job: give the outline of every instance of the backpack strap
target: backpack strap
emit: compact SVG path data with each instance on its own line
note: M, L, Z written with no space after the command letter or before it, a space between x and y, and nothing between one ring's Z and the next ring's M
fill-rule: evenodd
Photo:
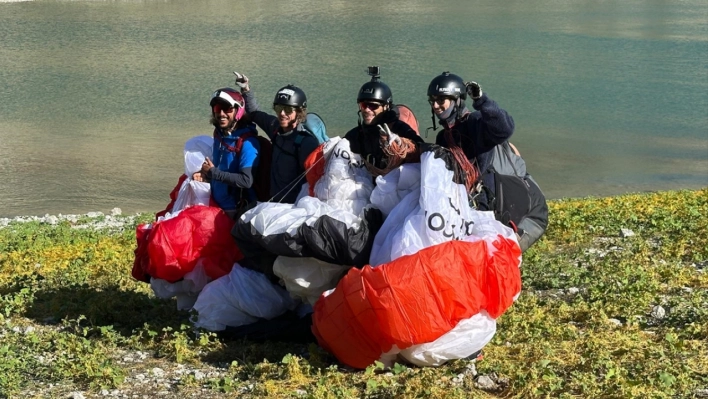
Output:
M220 134L218 134L216 128L212 136L219 141L222 147L223 147L228 151L234 153L240 154L241 150L243 146L243 142L247 139L256 136L252 129L240 135L233 146L226 143L223 139Z

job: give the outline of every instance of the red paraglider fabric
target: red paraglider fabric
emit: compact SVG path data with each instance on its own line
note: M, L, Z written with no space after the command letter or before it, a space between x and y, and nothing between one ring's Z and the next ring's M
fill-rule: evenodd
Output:
M521 252L516 242L498 236L491 251L486 241L469 242L453 241L439 244L374 268L367 266L362 269L352 268L331 294L318 300L313 315L313 331L322 347L334 354L343 363L356 368L367 368L395 345L400 349L433 341L452 329L462 320L486 310L492 318L497 318L513 303L514 297L521 289L519 265Z
M324 175L325 167L324 155L323 150L325 143L323 143L313 151L310 154L306 159L304 165L306 171L306 179L309 185L309 196L315 196L314 189L316 182Z

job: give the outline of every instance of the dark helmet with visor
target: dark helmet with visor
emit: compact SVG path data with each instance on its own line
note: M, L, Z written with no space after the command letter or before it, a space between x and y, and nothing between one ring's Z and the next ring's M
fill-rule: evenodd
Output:
M278 90L273 101L273 105L284 105L301 108L307 108L307 99L304 91L294 85L290 84Z
M357 98L357 102L370 101L391 105L393 104L392 96L392 92L388 85L378 80L378 77L375 77L370 81L361 86Z
M453 97L456 99L461 98L462 100L466 99L466 88L463 79L459 76L446 71L434 78L429 84L427 94L429 96L442 96Z

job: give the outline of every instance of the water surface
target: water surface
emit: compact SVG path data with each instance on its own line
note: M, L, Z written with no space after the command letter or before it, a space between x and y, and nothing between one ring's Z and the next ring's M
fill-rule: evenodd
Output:
M568 2L548 0L534 2L456 1L239 1L216 0L162 1L56 1L0 2L0 169L5 177L0 183L0 217L84 212L120 207L125 212L162 210L182 168L181 147L189 137L210 133L208 99L215 88L231 85L233 69L248 74L260 104L269 105L277 88L293 82L307 91L311 110L325 118L330 135L341 135L357 123L356 92L367 79L364 70L367 65L380 64L384 81L392 87L395 101L412 106L423 128L431 126L425 91L430 80L445 69L481 83L484 90L514 117L517 127L512 142L519 147L537 181L549 198L616 194L638 191L708 187L708 2L693 0L679 2L651 1Z

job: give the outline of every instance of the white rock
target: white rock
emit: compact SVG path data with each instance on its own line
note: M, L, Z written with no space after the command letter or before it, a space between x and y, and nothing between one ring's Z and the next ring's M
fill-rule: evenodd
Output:
M486 375L482 375L477 378L477 379L475 383L475 387L482 390L489 391L495 391L498 389L498 385L488 376Z
M80 392L71 392L65 397L68 399L85 399L85 396Z
M59 219L55 216L48 216L46 219L47 223L52 225L56 225L58 223Z
M105 215L101 212L89 212L85 215L88 217L91 218L95 218Z
M113 208L110 212L110 215L113 216L118 216L122 214L122 210L121 209L116 207L117 208Z
M165 373L161 368L156 367L152 369L152 374L156 377L163 377Z
M622 326L622 322L620 320L612 318L608 319L608 322L617 326Z
M194 372L194 377L197 381L201 380L205 378L205 374L202 372L197 370L197 371Z
M575 295L579 293L580 289L576 287L572 287L568 289L568 294L573 295Z
M651 316L657 319L662 319L666 316L666 312L664 308L662 306L658 305L653 308L651 312Z
M635 236L635 233L630 229L622 228L621 231L621 236L625 238Z

